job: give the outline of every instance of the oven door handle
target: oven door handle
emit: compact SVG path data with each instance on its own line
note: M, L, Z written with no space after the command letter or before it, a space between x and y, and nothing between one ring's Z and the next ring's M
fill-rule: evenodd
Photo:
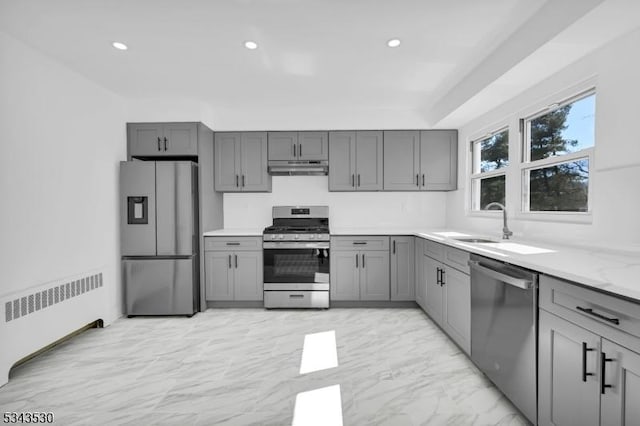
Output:
M329 249L330 247L329 242L263 242L263 249Z

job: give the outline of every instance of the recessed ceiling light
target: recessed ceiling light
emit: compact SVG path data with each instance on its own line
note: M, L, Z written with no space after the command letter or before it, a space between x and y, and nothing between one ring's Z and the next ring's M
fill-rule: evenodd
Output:
M256 42L252 41L246 41L244 44L244 46L248 49L252 50L257 49L258 46Z
M119 50L127 50L128 48L128 46L123 43L119 42L115 41L117 42L113 42L112 45L113 47Z
M391 39L387 42L387 46L393 48L400 46L401 42L399 39Z

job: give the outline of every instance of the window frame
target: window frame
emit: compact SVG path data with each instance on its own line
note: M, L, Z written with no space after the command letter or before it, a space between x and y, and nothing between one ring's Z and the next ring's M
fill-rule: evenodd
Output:
M539 108L533 113L525 115L518 120L520 129L520 148L521 152L519 164L521 185L520 186L520 207L519 216L528 220L535 219L552 221L556 220L569 221L583 223L592 221L594 154L596 142L595 137L595 119L594 123L594 145L576 152L553 156L537 160L531 161L530 127L528 123L537 118L592 95L597 95L596 87L593 83L586 90L574 91L571 95L562 97L562 101L551 103L545 107ZM530 211L529 177L531 171L571 162L583 159L588 160L589 168L587 195L587 211Z
M473 215L494 216L497 212L493 210L482 210L477 199L480 195L476 189L480 187L476 182L480 182L484 179L504 176L505 180L505 198L504 205L508 206L507 184L508 180L507 176L509 168L512 164L511 142L511 135L509 123L503 123L502 125L490 127L495 130L484 132L474 137L469 139L469 150L470 154L469 158L469 213ZM477 154L481 154L480 148L477 153L475 147L483 141L503 132L507 132L509 142L507 157L508 164L504 167L484 172L473 173L475 166L474 161ZM478 208L474 207L478 204Z

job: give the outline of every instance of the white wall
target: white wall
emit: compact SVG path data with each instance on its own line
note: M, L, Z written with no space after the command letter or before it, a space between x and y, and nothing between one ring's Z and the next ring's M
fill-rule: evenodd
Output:
M48 57L5 34L0 32L0 128L2 132L2 154L0 158L1 229L0 248L0 298L33 287L89 271L104 271L106 323L122 314L122 299L119 268L118 181L118 161L125 159L125 124L122 99Z
M500 234L501 218L474 217L468 214L469 195L468 160L470 140L504 123L510 124L510 166L507 173L507 206L511 217L510 226L518 237L598 245L621 245L627 248L640 248L640 221L637 216L640 209L639 183L640 179L640 133L637 128L640 115L640 57L637 53L640 42L640 29L614 41L492 111L470 122L459 130L459 190L449 194L447 202L447 226L487 233ZM520 206L518 161L520 140L517 129L518 120L525 111L557 101L569 87L590 79L596 82L596 142L594 158L590 173L592 217L590 223L574 223L532 220L528 218L512 218Z
M272 223L272 205L328 205L330 209L330 227L365 227L389 225L399 227L443 227L445 223L446 207L446 192L413 193L409 192L328 192L328 176L273 176L272 193L224 193L224 228L238 228L255 227L262 228Z

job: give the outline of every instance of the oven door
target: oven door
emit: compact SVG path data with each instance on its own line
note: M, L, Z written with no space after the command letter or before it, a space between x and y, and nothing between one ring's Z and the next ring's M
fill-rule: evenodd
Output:
M329 290L330 252L328 242L265 242L263 246L264 266L264 290Z

